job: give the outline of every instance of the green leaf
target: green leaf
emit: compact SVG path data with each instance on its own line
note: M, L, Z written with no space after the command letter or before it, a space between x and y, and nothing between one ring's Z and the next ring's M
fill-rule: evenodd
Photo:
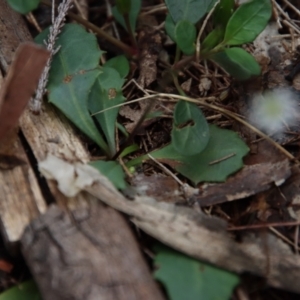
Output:
M176 151L184 155L190 156L201 152L205 148L208 143L210 135L209 134L209 127L207 122L202 112L195 104L184 101L179 101L175 106L173 127L171 135L172 137L172 144Z
M121 77L121 78L125 78L128 74L130 70L130 68L129 63L127 59L124 55L120 55L113 58L112 58L105 63L104 67L109 67L114 69L118 72Z
M121 165L114 161L104 161L98 160L100 161L94 161L89 163L92 167L96 168L99 172L108 178L113 184L116 188L121 190L126 188L127 184L125 180L125 174L121 166Z
M116 126L119 131L127 138L129 137L129 134L124 126L118 122L116 122Z
M155 278L161 282L164 286L170 299L175 300L193 300L197 299L214 300L226 300L230 299L232 292L239 282L239 276L233 273L227 271L199 261L160 244L156 249L155 264L158 269L155 273Z
M22 14L26 14L35 9L38 7L40 0L7 0L8 4L16 11Z
M165 22L165 28L166 32L171 39L172 41L176 42L175 31L175 27L176 25L173 20L170 14L168 12Z
M132 32L135 32L137 18L141 8L141 0L131 0L131 4L129 13L128 14L130 25ZM118 10L116 6L115 5L112 9L112 13L117 22L123 26L125 30L128 30L124 17Z
M124 102L125 99L122 94L122 88L124 80L116 70L109 67L102 67L102 73L99 75L92 88L89 98L89 108L92 114L100 111L121 103ZM102 113L94 115L97 121L98 121L103 131L107 141L109 149L109 156L111 157L115 154L116 150L115 141L115 137L116 119L120 108L115 108L106 111Z
M127 147L121 152L120 157L122 158L130 154L139 150L141 148L136 144L132 144L134 145L131 145Z
M270 0L253 0L249 2L242 4L234 13L229 20L226 29L223 44L230 45L238 45L246 43L251 42L259 35L266 26L271 16L272 12L272 5Z
M102 137L99 133L88 110L87 101L90 90L100 72L100 68L97 68L102 52L99 50L96 38L93 34L87 33L82 26L75 24L67 24L63 29L58 39L56 44L61 46L61 48L52 61L48 85L49 97L49 101L62 111L78 128L95 142L107 153L108 149L106 144Z
M221 0L219 4L217 6L213 14L213 19L215 26L219 26L225 29L228 22L234 11L235 4L235 0Z
M175 27L175 36L176 42L178 46L183 53L187 55L192 55L195 51L196 30L196 28L192 23L188 21L182 20L177 23Z
M240 48L228 48L221 52L211 55L209 58L214 61L227 71L231 75L236 78L240 80L244 80L248 79L253 76L257 76L260 75L261 70L259 65L256 61L254 57L244 50Z
M224 29L219 26L217 27L209 33L203 41L201 45L201 54L206 53L210 50L212 49L219 44L222 40L224 36Z
M131 0L116 0L116 6L121 15L128 14L130 12L131 6Z
M196 184L200 182L220 182L225 181L228 176L237 171L243 166L242 158L248 153L249 149L246 144L242 141L236 133L232 131L218 128L214 125L210 125L210 139L205 149L198 154L191 156L186 156L177 152L171 143L163 148L152 152L151 155L155 158L169 165ZM127 163L127 167L131 167L149 159L147 155L144 155Z
M42 300L42 298L36 285L33 280L29 280L9 289L0 295L0 300Z
M182 20L185 20L190 22L194 24L198 22L204 15L207 12L210 5L213 0L165 0L165 2L174 22L176 23Z

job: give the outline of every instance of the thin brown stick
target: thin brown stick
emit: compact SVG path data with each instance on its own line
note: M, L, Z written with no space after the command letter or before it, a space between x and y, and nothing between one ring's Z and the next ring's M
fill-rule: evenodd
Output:
M200 39L205 28L209 19L213 13L217 5L219 4L220 0L217 0L213 7L207 15L202 25L197 37L196 44L196 62L199 63L200 59L200 54L201 46Z
M257 229L261 229L271 227L279 227L294 226L298 226L300 225L300 221L291 221L289 222L278 222L261 224L257 224L241 226L232 226L227 228L228 231L239 231Z

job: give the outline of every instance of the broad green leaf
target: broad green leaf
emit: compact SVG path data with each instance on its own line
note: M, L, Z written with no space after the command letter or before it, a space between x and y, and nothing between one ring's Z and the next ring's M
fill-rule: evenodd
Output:
M252 42L262 31L266 26L271 16L272 12L272 5L270 0L252 0L252 1L242 4L234 13L229 20L226 29L223 44L230 45L240 45L245 43Z
M131 0L116 0L116 6L121 15L128 14L130 12L131 6Z
M169 165L196 184L200 182L224 182L229 175L239 170L243 165L242 158L248 153L249 149L246 144L242 141L236 133L232 131L218 128L214 125L210 125L210 139L205 149L199 154L191 156L186 156L177 152L171 144L161 149L152 152L151 155L155 158ZM144 155L127 163L127 167L131 167L149 159L147 155Z
M141 8L141 0L131 0L131 4L129 14L128 14L130 25L132 32L135 32L137 18ZM126 30L128 29L125 22L124 17L118 10L116 6L115 5L112 9L112 13L117 22L121 24L124 28Z
M260 75L261 70L259 65L256 61L254 57L247 52L241 48L229 48L217 53L210 56L210 59L217 63L232 76L240 80L244 80L248 79L253 76L257 76Z
M116 188L121 190L126 188L127 184L125 180L125 174L120 164L119 164L115 161L102 161L98 160L100 161L94 161L89 163L92 167L96 168L99 172L108 178L113 184Z
M239 276L235 274L202 262L187 256L163 245L159 245L156 249L155 264L158 269L155 273L155 278L161 282L164 286L170 299L175 300L193 300L197 299L210 300L226 300L230 299L232 292L239 282Z
M196 28L192 23L188 21L182 20L177 23L175 27L175 36L176 42L178 46L183 53L187 55L192 55L195 51L196 30Z
M182 20L185 20L190 22L194 24L198 22L204 15L207 12L210 5L214 0L165 0L165 2L174 22L177 23Z
M176 25L173 20L170 14L168 12L165 22L165 28L166 32L171 39L172 41L176 42L175 31L175 27Z
M176 151L184 155L190 156L201 152L205 148L208 143L210 135L209 134L209 127L207 122L202 112L195 104L184 101L179 101L175 106L173 127L171 135L172 137L172 144Z
M213 19L215 26L219 26L225 29L228 22L234 11L235 4L235 0L221 0L219 4L217 6L213 14Z
M111 107L118 104L122 103L125 99L122 94L122 87L124 80L116 70L109 67L103 67L102 72L97 78L91 90L89 97L89 108L92 114L96 113L100 111ZM95 115L96 120L98 121L105 136L108 144L109 150L109 156L111 157L115 154L116 150L115 141L115 137L116 119L120 108L114 108L101 113Z
M7 0L8 4L16 11L22 14L26 14L35 9L38 7L40 0Z
M129 63L127 59L124 55L120 55L113 58L112 58L105 63L104 67L109 67L114 69L118 72L121 77L121 78L125 78L128 74L130 69Z
M29 280L9 289L1 294L0 295L0 300L42 300L42 298L36 285L33 280Z
M219 26L217 27L209 33L203 41L201 45L201 54L206 53L222 42L224 35L224 29Z
M107 145L98 131L89 113L87 103L90 90L100 72L100 68L97 68L102 52L99 50L96 38L93 34L87 33L82 26L75 24L67 24L63 29L58 39L56 44L61 46L60 50L54 57L51 66L48 85L49 101L61 110L78 128L95 142L107 153L108 151Z

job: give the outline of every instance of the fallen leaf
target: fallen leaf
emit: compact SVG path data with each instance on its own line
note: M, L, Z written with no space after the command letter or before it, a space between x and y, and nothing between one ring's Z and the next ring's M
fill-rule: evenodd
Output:
M0 140L15 126L18 120L37 87L38 81L49 57L49 52L46 50L32 43L24 43L18 49L14 60L8 72L5 82L0 91Z
M239 172L233 176L231 176L225 183L204 185L199 189L203 191L196 198L200 206L206 206L245 198L258 193L269 189L274 183L278 186L282 184L291 174L291 172L288 159L274 163L263 163L247 166L246 166Z

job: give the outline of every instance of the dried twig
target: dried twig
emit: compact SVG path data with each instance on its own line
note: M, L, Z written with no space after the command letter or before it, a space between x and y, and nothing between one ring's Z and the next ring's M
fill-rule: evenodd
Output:
M207 15L198 34L196 44L196 60L199 64L200 58L200 39L205 28L209 19L215 10L220 1L221 0L217 0L213 7Z

